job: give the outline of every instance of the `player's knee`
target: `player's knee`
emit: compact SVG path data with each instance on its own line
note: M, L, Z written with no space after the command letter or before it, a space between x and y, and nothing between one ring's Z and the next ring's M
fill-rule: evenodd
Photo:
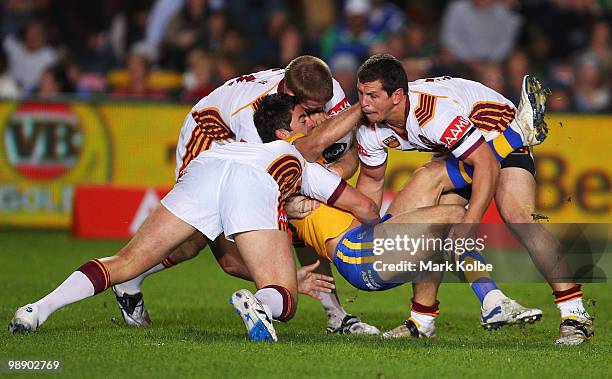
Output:
M503 208L499 209L500 214L503 220L507 223L511 224L515 224L528 223L533 222L533 218L532 214L533 212L527 209L519 207L509 207L507 208Z
M443 177L444 171L440 169L439 162L430 162L414 171L411 181L414 181L420 189L427 188L437 188L443 185Z
M221 267L225 273L230 275L236 277L242 278L242 271L243 271L233 260L225 258L226 257L219 257L218 262Z

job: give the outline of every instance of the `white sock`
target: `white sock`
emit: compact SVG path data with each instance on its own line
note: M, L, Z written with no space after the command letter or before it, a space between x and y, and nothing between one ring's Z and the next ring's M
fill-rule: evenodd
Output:
M163 270L167 268L164 264L160 263L135 278L115 286L119 289L120 295L124 293L131 295L141 292L141 287L142 283L146 277L150 275Z
M80 271L75 271L61 284L53 291L46 296L35 303L33 303L39 307L39 325L46 321L50 314L67 305L94 295L94 286L87 276Z
M422 314L411 310L410 314L410 318L412 318L417 323L417 327L419 328L423 327L427 327L434 323L436 317L429 315Z
M259 290L255 293L255 297L269 309L273 318L277 318L281 316L283 312L283 297L279 291L273 288L267 287Z
M501 290L497 289L493 290L492 290L486 294L483 300L483 307L484 309L488 309L494 306L495 303L502 299L507 298L507 297Z
M321 303L326 313L328 321L328 325L337 326L339 325L347 314L340 303L338 298L336 292L327 293L325 292L318 292L318 294L321 298Z
M560 312L562 319L569 317L587 317L588 315L583 305L582 297L577 298L573 299L567 301L556 304Z

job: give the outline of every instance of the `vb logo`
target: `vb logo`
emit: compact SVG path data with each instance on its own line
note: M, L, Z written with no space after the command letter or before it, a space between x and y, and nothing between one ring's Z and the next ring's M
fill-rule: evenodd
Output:
M72 168L80 155L83 140L82 131L77 117L68 106L61 104L41 104L25 103L20 105L8 120L4 138L8 161L21 175L34 180L51 180L62 176Z

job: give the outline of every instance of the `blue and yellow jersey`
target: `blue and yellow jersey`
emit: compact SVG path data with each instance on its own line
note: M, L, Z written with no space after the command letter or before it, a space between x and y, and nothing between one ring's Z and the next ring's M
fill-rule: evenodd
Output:
M331 262L325 246L326 241L346 232L355 218L351 213L323 204L302 220L289 220L295 229L299 238L307 245L313 248L319 256Z

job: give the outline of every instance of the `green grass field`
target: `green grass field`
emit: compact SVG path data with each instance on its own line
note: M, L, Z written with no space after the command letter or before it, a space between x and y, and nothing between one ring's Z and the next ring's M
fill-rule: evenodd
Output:
M73 377L168 377L340 377L363 378L450 377L609 377L612 372L612 284L587 284L582 287L590 304L588 309L596 319L596 337L581 346L557 346L553 344L558 332L558 314L547 285L503 284L505 292L526 305L540 307L545 312L542 321L524 328L508 328L488 333L478 326L479 304L466 284L444 284L440 291L441 315L437 321L437 337L429 340L384 340L374 337L324 335L325 316L317 301L301 296L297 316L287 324L276 324L280 342L273 344L247 342L242 322L227 301L233 290L253 287L251 283L232 278L223 273L210 254L204 253L194 260L151 277L144 284L145 299L154 323L153 328L137 329L124 326L111 290L54 313L38 332L27 336L14 336L5 331L0 333L0 359L62 359L63 371L51 375ZM40 298L54 288L77 267L90 258L111 255L123 244L118 242L74 241L68 234L55 232L0 231L0 323L7 325L17 307ZM347 309L384 330L394 327L407 316L411 286L405 286L383 293L358 292L336 275L341 298Z

